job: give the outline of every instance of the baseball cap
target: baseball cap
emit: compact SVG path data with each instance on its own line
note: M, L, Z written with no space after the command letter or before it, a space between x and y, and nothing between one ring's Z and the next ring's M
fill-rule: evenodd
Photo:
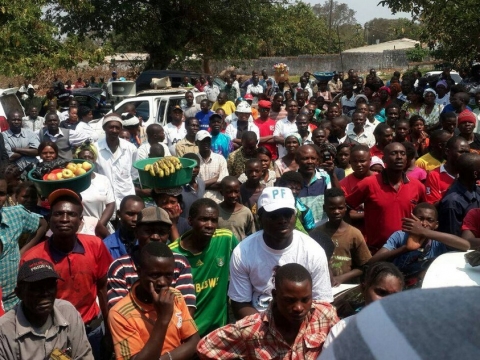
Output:
M34 258L23 263L18 272L17 279L17 283L24 282L34 282L50 278L61 279L58 273L56 272L52 263L44 259L38 258Z
M462 111L458 116L458 120L457 124L465 123L466 122L470 122L476 125L477 119L474 113L468 110L464 110L466 111Z
M127 119L123 120L123 126L126 127L131 126L135 126L139 124L140 122L140 121L137 116L133 116Z
M69 189L61 188L63 189L58 189L52 192L48 197L48 201L50 205L54 203L57 198L64 196L72 197L80 202L82 201L81 195L74 191Z
M201 141L207 138L207 137L210 138L212 137L210 133L208 131L204 130L199 130L201 131L198 131L195 137L195 141Z
M159 207L147 207L149 208L144 208L140 213L137 221L137 225L139 224L156 223L160 222L165 223L171 225L172 223L167 212L163 209Z
M123 125L123 121L119 114L113 113L112 113L107 115L106 115L103 120L102 124L102 128L109 122L116 121Z
M211 120L215 118L220 119L221 121L222 117L222 116L216 113L212 114L209 118L209 120Z
M251 107L247 102L243 101L239 103L236 109L236 112L243 113L251 113Z
M183 112L183 109L178 105L176 105L172 110L172 111L179 110Z
M289 209L296 210L295 203L295 199L292 192L289 188L281 187L266 187L262 192L258 199L257 204L258 209L264 208L265 212L272 212L277 210L286 208Z
M271 107L271 102L266 100L261 100L258 102L258 106L262 108L266 108L270 109Z
M244 97L245 100L253 100L253 95L250 94L246 94Z

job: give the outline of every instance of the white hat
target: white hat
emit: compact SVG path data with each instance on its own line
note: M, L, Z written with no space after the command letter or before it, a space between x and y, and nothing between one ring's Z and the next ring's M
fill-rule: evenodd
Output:
M199 130L201 131L198 131L195 137L195 141L203 141L206 137L210 138L212 137L210 133L208 131L204 130Z
M140 122L140 120L135 116L131 116L133 117L123 120L123 125L124 127L131 126L135 126L139 124Z
M296 210L295 203L295 199L292 192L289 188L281 187L266 187L262 192L258 199L257 204L258 209L264 208L266 212L272 212L276 210L287 208L288 209Z
M240 102L236 109L236 112L243 113L251 113L251 106L245 101L241 101L243 102Z
M123 125L123 121L121 117L117 114L116 113L112 113L105 116L102 123L102 127L103 127L109 122L116 121Z

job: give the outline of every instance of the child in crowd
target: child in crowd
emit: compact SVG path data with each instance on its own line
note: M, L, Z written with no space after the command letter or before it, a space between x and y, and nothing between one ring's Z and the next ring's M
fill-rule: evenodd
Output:
M231 230L232 232L239 241L256 232L255 220L251 211L239 202L240 198L240 190L241 182L236 178L231 176L227 176L222 179L220 192L224 199L219 205L219 209L218 228L223 228Z
M404 274L409 275L418 274L426 270L431 261L440 255L449 251L453 248L462 251L467 251L470 247L469 242L457 236L451 234L435 231L438 226L438 214L435 206L428 203L420 203L413 209L412 218L404 218L402 229L393 233L382 248L370 259L369 263L373 263L381 261L392 261Z
M186 232L192 228L185 217L181 217L183 200L182 195L183 187L172 187L170 188L157 188L152 190L152 196L153 200L157 206L165 210L168 214L172 224L169 240L173 241L177 239Z
M376 105L373 103L367 105L367 111L368 109L367 116L367 120L366 124L369 123L372 125L374 125L373 128L377 127L375 126L383 122L381 118L379 119L376 118L377 109Z
M393 141L394 142L398 142L402 143L406 141L407 141L407 136L409 135L410 129L409 121L406 119L400 119L395 122L395 135Z
M427 172L423 169L415 165L416 157L417 154L414 145L410 142L406 141L402 143L406 150L406 154L407 160L405 171L409 178L414 178L424 183L427 176Z
M240 186L240 191L242 204L248 208L252 212L257 222L257 201L262 192L266 185L261 184L262 176L262 165L260 160L257 158L246 160L245 173L247 178L246 182ZM258 221L255 225L259 228Z
M383 172L385 166L383 162L380 158L376 156L372 156L370 164L370 169L372 172L379 173Z
M344 193L341 189L333 188L325 191L323 210L328 218L328 222L314 229L311 233L323 232L330 236L335 245L335 250L332 259L332 270L334 278L333 284L336 286L345 283L354 283L362 273L361 267L372 257L362 234L358 229L347 223L343 220L347 211L347 207Z
M375 301L380 300L385 297L402 291L404 287L404 278L402 274L395 265L387 262L380 262L367 267L361 281L361 290L366 306ZM336 339L354 317L353 315L340 320L334 327L332 327L323 346L323 350L330 346L332 342Z
M123 129L121 130L120 130L119 134L119 138L123 139L130 142L130 132L128 130L124 129Z
M409 120L410 130L410 135L405 139L410 142L414 145L416 150L419 157L427 153L429 145L429 139L428 135L425 131L425 120L421 116L417 115L412 115Z
M457 116L455 112L442 112L440 115L440 120L441 128L446 131L453 135L455 134L455 130L457 125Z
M312 211L308 206L304 205L298 196L303 186L303 178L299 172L290 171L282 174L276 185L280 187L285 187L290 188L295 198L295 205L297 210L296 215L296 220L295 229L300 231L306 234L310 231L315 227L315 223Z
M257 150L257 159L261 160L262 168L262 178L260 182L262 184L266 187L273 187L276 180L276 174L271 165L272 163L272 154L267 148L263 147L259 147ZM245 172L238 177L238 180L243 184L247 179Z
M342 115L342 111L340 106L338 103L332 102L328 107L326 114L326 120L331 121L336 118Z
M347 176L353 173L353 170L350 164L350 159L351 149L350 144L344 143L337 146L337 151L335 160L336 164L339 168L344 170L345 174L345 176Z

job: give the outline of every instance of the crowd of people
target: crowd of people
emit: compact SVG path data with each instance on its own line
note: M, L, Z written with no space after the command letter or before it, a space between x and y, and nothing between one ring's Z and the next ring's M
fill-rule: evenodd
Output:
M475 86L480 66L473 66L472 76L455 85L447 67L438 79L423 78L419 72L401 74L397 72L385 83L372 68L364 80L356 71L336 72L330 81L314 81L307 71L297 84L275 81L265 70L240 83L235 72L226 77L223 90L213 83L213 77L184 79L185 101L171 109L171 122L165 125L145 122L130 105L123 114L110 113L101 120L105 136L100 136L89 126L93 109L78 105L76 98L62 96L62 83L55 79L49 99L36 102L33 88L27 87L26 118L18 111L9 112L0 140L0 288L2 301L0 323L0 359L136 359L360 359L350 344L361 341L358 331L374 308L368 304L404 290L419 287L431 261L446 252L474 249L480 245L480 192L476 184L480 178L479 91ZM96 164L89 188L80 193L64 187L43 195L25 175L38 164L77 158ZM133 164L138 160L172 155L196 161L189 183L171 188L145 188ZM333 303L335 289L342 284L356 284L366 309L341 320ZM204 100L195 104L193 91L205 92ZM376 347L363 335L362 349ZM58 111L64 103L69 107L65 114Z

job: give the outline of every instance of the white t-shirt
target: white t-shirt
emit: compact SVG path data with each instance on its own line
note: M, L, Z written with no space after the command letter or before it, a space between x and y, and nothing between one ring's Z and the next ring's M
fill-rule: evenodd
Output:
M185 124L186 123L182 122L181 126L177 128L178 127L172 124L173 123L168 123L164 128L165 135L166 135L164 143L166 143L169 149L171 154L176 155L175 146L177 142L181 140L186 136L186 131Z
M236 139L238 127L237 129L237 120L233 120L232 123L227 126L225 133L225 135L229 136L232 141ZM247 131L251 131L255 132L257 136L257 140L261 139L260 138L259 130L257 126L252 122L248 121Z
M148 158L149 156L150 148L151 146L148 142L143 144L138 148L137 155L137 160L142 160ZM164 149L164 156L171 156L170 150L169 149L166 144L162 143L160 143Z
M293 123L287 119L289 118L287 116L286 118L280 119L276 122L274 131L273 135L276 136L280 136L284 138L284 140L287 135L289 135L293 133L298 133L298 129L295 120ZM277 144L279 158L281 158L286 155L287 151L286 151L284 146L279 144Z
M115 202L115 199L111 183L107 177L101 174L95 173L95 177L91 180L91 184L89 188L81 193L83 208L84 206L83 216L91 216L100 219L107 204Z
M303 266L310 272L313 282L312 292L314 300L319 300L329 302L333 302L333 295L331 286L327 259L324 251L321 246L310 237L294 229L292 243L287 248L280 250L275 250L267 246L263 238L263 229L251 235L245 239L234 249L230 263L230 282L228 294L232 301L250 303L259 311L265 311L272 299L271 291L274 287L273 279L276 267L291 263L297 263Z

